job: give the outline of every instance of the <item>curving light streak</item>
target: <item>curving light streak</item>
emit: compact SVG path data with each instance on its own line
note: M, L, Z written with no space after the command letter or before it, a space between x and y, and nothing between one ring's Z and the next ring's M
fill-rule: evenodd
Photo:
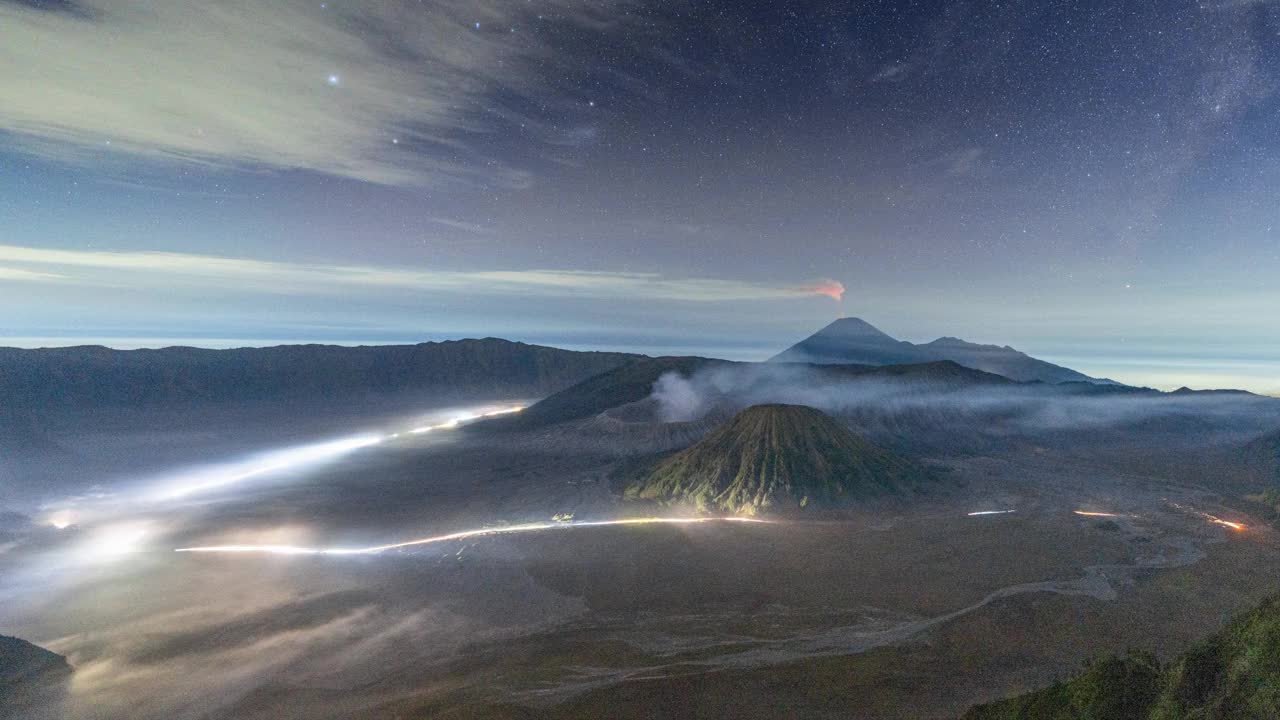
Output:
M1246 529L1245 524L1229 521L1205 513L1202 515L1212 523L1228 527L1238 531L1242 531Z
M990 511L979 511L967 513L967 516L971 517L993 515L1010 514L1015 512L1015 510L992 510Z
M1207 520L1211 523L1227 527L1237 531L1242 531L1247 530L1247 526L1242 523L1224 520L1211 514L1186 507L1177 503L1168 503L1173 507L1201 517Z
M473 420L519 412L523 410L523 405L482 413L465 413L436 425L424 426L388 435L368 434L273 452L263 456L258 463L242 463L225 470L206 470L172 486L166 487L155 493L151 499L162 501L180 499L193 494L205 492L236 484L258 476L335 459L350 452L397 438L404 434L419 434L436 430L451 429Z
M515 407L477 414L468 413L454 417L441 424L416 427L405 432L411 434L420 434L438 430L455 428L463 423L478 419L521 412L524 408L520 405ZM400 435L398 433L392 437Z
M202 478L166 488L157 494L155 500L172 500L234 484L264 474L333 459L355 450L384 442L384 437L373 435L363 435L275 452L263 458L263 462L238 471L223 473L215 472L201 473Z
M294 555L342 555L375 554L386 551L410 547L486 536L568 528L641 525L652 524L697 524L715 522L734 522L764 524L772 524L776 521L745 517L727 516L725 517L673 518L652 517L594 521L560 522L542 522L462 531L397 543L363 548L317 548L283 545L232 545L193 547L175 549L174 552L191 553L256 553Z

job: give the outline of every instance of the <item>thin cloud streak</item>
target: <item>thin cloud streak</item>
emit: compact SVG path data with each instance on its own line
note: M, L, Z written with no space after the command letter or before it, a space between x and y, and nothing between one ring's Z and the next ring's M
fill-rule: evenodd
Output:
M34 271L17 268L12 268L0 266L0 281L54 282L66 279L66 276L54 273Z
M34 270L17 269L15 279L31 281L47 280L88 286L144 288L193 287L204 283L216 288L290 295L328 295L349 292L351 288L364 288L368 291L442 291L473 295L533 294L547 296L576 296L655 299L695 302L714 302L793 299L820 296L836 298L837 283L827 280L793 284L772 284L710 278L669 278L658 274L541 269L484 271L407 270L370 266L303 264L181 253L60 250L7 245L0 245L0 262L36 266ZM0 267L0 280L6 279Z

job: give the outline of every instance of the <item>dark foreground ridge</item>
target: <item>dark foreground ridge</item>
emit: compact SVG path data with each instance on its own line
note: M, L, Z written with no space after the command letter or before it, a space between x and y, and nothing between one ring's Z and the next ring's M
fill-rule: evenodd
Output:
M0 718L6 711L6 707L27 695L36 687L59 680L70 673L71 669L65 658L19 638L0 635Z
M1246 444L1243 449L1246 461L1251 465L1266 479L1280 485L1280 430L1262 436Z
M645 477L632 483L625 491L628 498L692 504L700 511L751 514L762 512L786 512L815 507L825 507L906 492L924 483L930 476L922 466L879 447L849 431L818 410L805 406L775 404L751 406L691 447L663 461Z
M1273 597L1237 619L1163 669L1151 655L1135 654L1095 661L1078 677L1026 695L972 708L963 720L1073 720L1081 718L1104 720L1271 720L1280 717L1280 596Z

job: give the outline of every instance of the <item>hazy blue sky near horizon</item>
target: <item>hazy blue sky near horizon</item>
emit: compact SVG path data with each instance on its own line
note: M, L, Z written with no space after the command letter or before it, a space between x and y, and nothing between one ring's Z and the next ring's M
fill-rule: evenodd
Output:
M859 315L896 337L920 342L944 335L1002 344L1097 375L1161 387L1240 387L1280 394L1280 3L1263 0L920 2L790 2L503 0L416 2L146 2L142 0L0 0L0 313L0 344L235 345L306 341L353 343L496 336L557 345L762 359L842 315Z

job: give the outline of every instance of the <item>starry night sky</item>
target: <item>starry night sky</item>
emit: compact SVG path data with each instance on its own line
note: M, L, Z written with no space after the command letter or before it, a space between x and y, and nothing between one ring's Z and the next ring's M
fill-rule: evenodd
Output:
M152 2L141 0L0 0L0 306L4 344L230 345L304 341L396 342L492 335L571 347L763 358L842 315L858 315L896 336L918 342L946 334L1014 347L1095 375L1162 387L1238 386L1280 392L1280 2L1241 0L934 2L688 2L485 0L478 2Z

